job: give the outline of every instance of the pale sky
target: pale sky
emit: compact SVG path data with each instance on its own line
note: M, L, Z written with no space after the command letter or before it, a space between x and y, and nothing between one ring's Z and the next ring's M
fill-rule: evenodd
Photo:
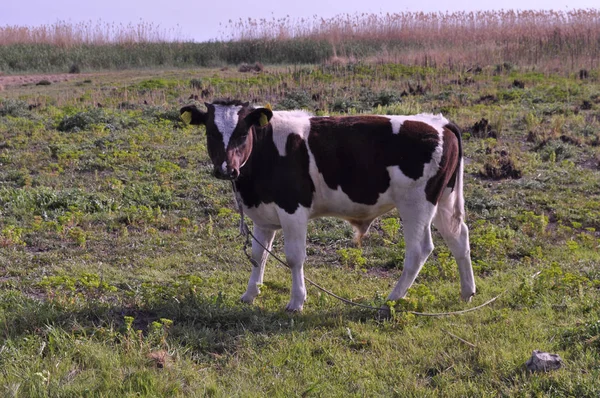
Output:
M0 0L0 26L35 26L55 23L61 21L75 23L101 20L106 23L126 24L131 23L136 24L142 21L158 26L165 31L177 32L180 38L197 41L215 40L230 32L226 28L229 20L271 18L279 18L288 15L292 18L311 18L315 15L326 18L341 14L402 12L411 11L437 12L442 11L468 11L508 9L521 10L561 10L599 8L597 0L506 0L499 2L488 2L468 0L456 0L452 1L434 0L407 1L385 0L376 1L360 0L296 0L292 1L258 0L167 1L163 0L30 0L23 1L13 0Z

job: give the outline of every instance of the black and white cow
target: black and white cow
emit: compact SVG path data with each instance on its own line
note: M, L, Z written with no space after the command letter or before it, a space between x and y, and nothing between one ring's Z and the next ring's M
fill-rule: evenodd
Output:
M461 297L468 302L476 292L470 256L468 229L464 221L463 164L460 130L441 115L422 114L413 116L369 116L315 117L303 111L272 111L268 108L256 108L238 101L216 101L206 104L207 113L189 105L181 109L182 118L192 124L206 126L207 146L216 177L233 180L242 199L245 213L254 221L254 236L266 247L271 248L276 230L283 229L285 254L292 273L291 299L285 309L292 311L301 311L306 298L303 266L306 256L307 222L313 218L331 216L347 220L353 225L358 241L366 233L374 219L394 208L398 209L403 224L406 250L403 273L388 299L394 301L405 296L432 250L431 223L438 229L457 261L461 284ZM260 266L253 268L246 292L240 297L243 302L252 303L259 293L268 254L258 243L252 242L252 257Z

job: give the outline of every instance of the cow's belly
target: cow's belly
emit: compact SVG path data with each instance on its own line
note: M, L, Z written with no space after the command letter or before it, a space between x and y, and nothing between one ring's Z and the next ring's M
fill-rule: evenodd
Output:
M264 204L266 203L261 203L259 206L247 208L249 207L244 206L244 212L249 218L253 220L254 224L264 228L275 229L281 228L281 223L277 212L278 206L273 203Z
M387 167L390 177L390 183L386 190L378 195L375 203L360 203L352 199L339 187L335 190L328 187L321 174L312 170L311 175L315 188L310 208L305 208L299 205L302 209L294 213L294 217L308 218L312 219L322 217L338 217L352 222L359 221L370 221L395 208L398 201L404 201L425 200L425 193L424 188L429 175L425 175L417 180L410 179L402 173L398 167ZM244 206L246 214L258 225L266 228L277 229L281 228L280 214L285 211L272 202L270 203L262 203L258 206L249 208Z
M370 204L359 203L353 200L339 187L335 190L328 187L320 174L313 174L313 180L316 191L313 200L313 205L311 211L311 218L326 216L330 216L337 217L349 220L371 220L395 208L399 199L403 199L406 194L412 195L416 192L424 192L424 185L428 177L427 175L417 180L414 180L407 177L396 167L392 166L387 168L390 176L390 184L386 191L379 193L376 203Z
M312 208L309 217L314 218L328 216L341 218L349 220L371 220L387 212L395 207L392 197L390 189L380 195L375 204L363 204L352 201L340 188L333 190L327 187L321 187L315 194Z

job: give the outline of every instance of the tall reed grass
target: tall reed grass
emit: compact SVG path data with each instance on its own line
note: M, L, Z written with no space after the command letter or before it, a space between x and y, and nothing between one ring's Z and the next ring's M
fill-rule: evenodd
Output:
M52 24L33 27L21 26L0 26L0 45L29 44L46 44L64 47L86 44L91 45L121 44L142 43L173 42L183 41L182 35L179 28L171 29L165 29L155 24L142 21L136 24L129 23L125 25L99 21L95 22L91 21L76 23L60 21Z
M595 68L599 66L600 54L600 9L580 9L564 11L523 11L509 10L472 12L436 13L411 12L370 14L348 14L327 18L318 17L295 19L290 17L267 19L241 19L228 25L230 34L223 39L238 41L272 40L287 41L301 38L331 43L335 55L358 57L377 55L381 57L390 57L395 61L412 63L417 62L439 64L484 64L509 62L519 64L577 68L582 67Z
M117 25L98 22L75 24L64 22L33 28L13 26L0 27L0 71L5 73L66 71L75 63L83 70L163 67L219 66L260 61L264 64L302 64L326 62L333 59L387 62L457 69L511 64L540 70L569 72L600 68L600 9L583 9L564 11L516 11L512 10L444 13L349 14L328 18L295 19L291 17L267 19L247 19L229 22L219 40L197 43L184 39L176 30L165 30L156 25L141 22L137 25Z

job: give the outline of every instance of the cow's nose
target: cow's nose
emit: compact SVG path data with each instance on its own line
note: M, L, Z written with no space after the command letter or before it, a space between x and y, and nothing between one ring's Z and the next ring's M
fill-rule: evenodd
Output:
M239 171L236 169L228 166L224 169L220 167L215 167L214 170L214 176L220 179L228 179L233 180L239 177Z
M232 179L237 179L237 178L239 175L239 171L237 169L233 168L229 171L229 177Z

